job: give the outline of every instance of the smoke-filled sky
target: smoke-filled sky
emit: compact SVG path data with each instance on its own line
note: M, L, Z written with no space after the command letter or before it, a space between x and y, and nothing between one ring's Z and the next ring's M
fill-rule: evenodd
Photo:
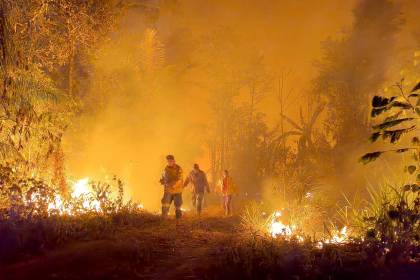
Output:
M271 121L279 120L278 105L276 100L277 82L280 75L287 73L285 91L291 95L286 102L286 114L294 115L311 87L311 82L317 74L315 62L322 58L321 42L329 38L338 38L351 27L353 20L353 9L359 0L277 0L175 0L171 1L138 1L139 7L131 7L110 40L100 47L92 60L91 81L84 94L88 105L66 138L67 158L67 168L76 177L97 176L116 173L127 181L129 192L135 199L144 201L147 207L158 207L161 190L158 180L165 163L164 156L172 152L187 173L193 162L199 162L205 171L209 168L206 139L213 122L211 99L221 86L224 77L239 75L241 70L254 67L254 59L261 59L267 78L266 96L259 105L258 110L266 114L266 118ZM245 97L237 96L237 103L245 102Z

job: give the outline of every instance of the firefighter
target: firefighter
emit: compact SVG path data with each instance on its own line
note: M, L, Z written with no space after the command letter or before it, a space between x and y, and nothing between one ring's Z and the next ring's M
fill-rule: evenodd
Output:
M167 217L171 203L174 202L176 218L179 219L182 217L182 212L181 208L182 204L183 179L182 168L176 163L173 155L166 155L167 165L164 170L160 182L164 187L164 192L162 200L162 217Z
M231 176L229 174L228 170L224 170L223 175L223 177L220 183L220 190L222 194L223 200L223 206L226 217L227 216L232 214L232 199L233 193L234 195L236 191L236 187Z
M209 186L205 172L200 169L198 164L196 162L193 166L193 170L191 171L189 175L186 179L184 183L184 187L186 187L190 182L193 186L192 197L192 203L198 214L199 215L201 215L204 196L205 191L207 191L207 193L210 193L210 189Z

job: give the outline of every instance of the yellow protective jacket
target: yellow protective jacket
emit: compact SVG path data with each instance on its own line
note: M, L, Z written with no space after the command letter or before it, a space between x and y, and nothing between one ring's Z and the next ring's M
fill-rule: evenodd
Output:
M183 173L182 169L179 165L175 164L174 166L166 166L161 178L160 183L164 186L165 190L165 192L168 192L172 194L181 193L182 193L184 184L183 183Z

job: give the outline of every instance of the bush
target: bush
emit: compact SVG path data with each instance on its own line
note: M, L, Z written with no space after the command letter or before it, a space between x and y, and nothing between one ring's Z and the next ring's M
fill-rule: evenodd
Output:
M145 213L136 204L131 202L123 203L124 190L122 181L114 177L111 183L95 182L90 182L90 192L77 196L61 196L57 189L40 179L27 177L18 173L12 167L0 165L0 261L10 261L28 255L37 254L46 249L50 249L70 240L84 240L110 238L119 226L130 225L140 225L157 220L154 216ZM118 195L112 196L115 189Z
M257 237L244 236L241 240L220 248L215 253L217 260L207 268L206 279L329 279L380 279L395 279L402 275L407 276L403 279L417 279L420 268L417 263L400 258L400 247L396 246L384 249L380 242L374 243L364 242L360 243L334 244L327 244L321 249L314 248L310 243L303 243ZM417 249L414 254L419 254Z

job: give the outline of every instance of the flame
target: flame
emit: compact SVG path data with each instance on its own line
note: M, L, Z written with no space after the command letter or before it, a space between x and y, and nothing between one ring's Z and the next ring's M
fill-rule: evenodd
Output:
M280 211L275 211L270 218L271 219L271 223L269 225L269 232L271 236L275 238L281 236L289 238L293 235L293 232L291 227L282 223L280 220L281 215L282 217L282 212Z
M345 226L340 230L335 230L335 231L332 237L323 241L318 241L315 245L315 247L319 249L323 249L325 243L326 244L345 244L348 240L347 226Z
M57 212L57 211L61 214L62 214L66 211L65 210L64 204L62 199L59 195L55 195L54 200L54 201L49 203L48 206L48 213L50 213Z
M316 241L315 248L319 249L323 249L324 245L324 243L320 241L318 241L317 243Z
M292 231L290 227L286 225L279 221L276 221L272 223L270 227L270 232L272 237L276 237L281 235L284 236L290 236L292 235Z
M347 231L347 226L344 226L340 231L336 231L333 236L329 239L325 240L324 243L329 244L341 244L346 242L348 238Z
M78 198L83 195L89 194L89 187L88 182L89 184L89 178L84 178L75 182L73 186L73 191L71 195L74 198Z
M49 202L47 210L49 214L63 214L72 215L84 213L92 211L98 212L102 212L101 203L99 200L93 197L91 190L89 186L89 178L83 178L76 181L72 186L71 195L70 195L73 200L80 202L81 208L74 209L74 206L70 203L66 203L64 199L60 195L56 194L52 202ZM141 203L141 209L143 206Z
M273 238L282 237L287 240L292 240L290 239L296 240L299 242L304 242L305 238L297 233L297 227L294 225L288 225L279 220L282 216L282 211L275 211L270 217L270 221L268 230L270 234ZM337 230L333 231L331 238L319 241L319 240L314 243L314 246L319 249L323 248L324 244L343 244L347 242L349 237L348 234L348 229L345 225L341 230Z

